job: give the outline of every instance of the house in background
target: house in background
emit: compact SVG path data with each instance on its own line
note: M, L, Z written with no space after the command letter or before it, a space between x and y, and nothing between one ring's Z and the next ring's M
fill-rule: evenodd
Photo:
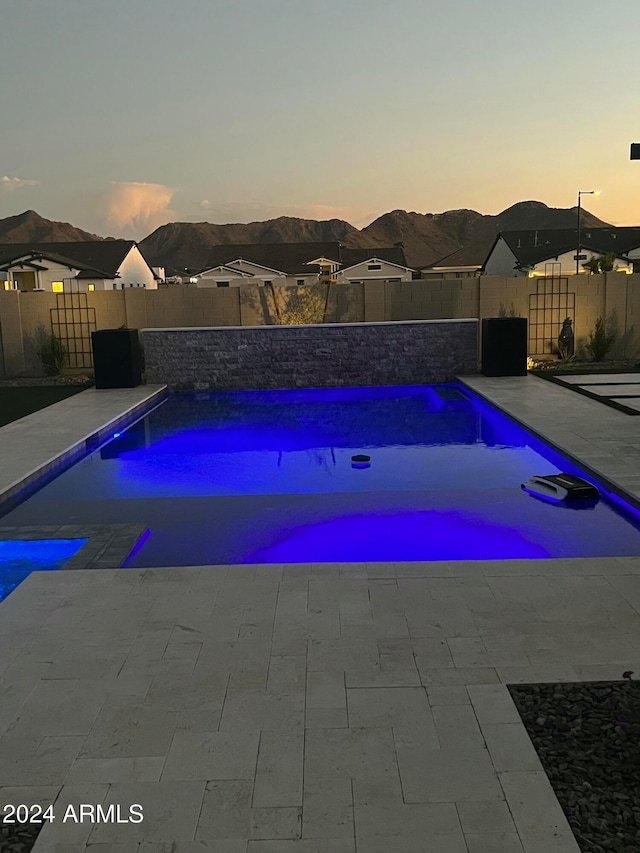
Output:
M413 270L407 266L404 251L400 248L351 249L343 247L337 242L316 243L230 244L212 247L206 267L189 279L199 287L235 287L246 281L252 281L260 285L303 285L319 283L361 283L365 281L392 281L411 280Z
M487 241L468 244L470 245L461 247L430 265L421 269L422 278L436 278L453 279L473 277L480 275L487 257L488 250Z
M341 257L342 265L336 272L336 279L338 283L350 283L355 284L367 281L380 281L389 282L412 281L414 270L407 265L403 248L399 247L370 249L342 249Z
M586 226L580 232L580 248L577 252L577 229L561 229L505 231L499 233L484 263L483 274L511 277L515 276L574 275L576 271L576 262L580 263L580 273L590 272L584 266L593 259L608 254L612 255L614 268L619 272L630 273L640 270L640 228L625 227L590 228Z
M60 292L69 291L103 291L139 287L151 289L157 288L157 277L134 241L120 240L79 242L16 244L0 244L0 287L7 290Z

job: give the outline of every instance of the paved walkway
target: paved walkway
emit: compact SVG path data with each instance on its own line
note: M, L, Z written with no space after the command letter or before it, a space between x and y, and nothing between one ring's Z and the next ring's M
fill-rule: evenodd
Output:
M505 683L619 679L624 670L637 668L640 621L640 558L598 559L243 566L58 572L32 574L0 607L0 802L54 804L55 822L44 827L34 849L38 853L204 853L580 853L506 689ZM470 378L467 383L575 451L580 446L608 476L640 484L637 455L617 468L621 444L634 448L639 421L542 380ZM133 803L144 806L142 823L62 823L66 805L119 804L123 820Z
M599 374L577 375L563 375L555 377L558 381L575 388L588 395L593 395L627 408L635 412L640 411L640 373Z

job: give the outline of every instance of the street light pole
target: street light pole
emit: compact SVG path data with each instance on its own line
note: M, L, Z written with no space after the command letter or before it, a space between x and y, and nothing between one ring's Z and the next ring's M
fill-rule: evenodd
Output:
M577 230L576 263L576 275L580 274L580 253L581 231L581 196L584 194L590 194L598 197L600 193L599 191L578 191L578 204L577 209L578 213Z
M576 275L579 275L579 264L581 228L581 197L582 193L578 191L577 222L577 236L576 259Z

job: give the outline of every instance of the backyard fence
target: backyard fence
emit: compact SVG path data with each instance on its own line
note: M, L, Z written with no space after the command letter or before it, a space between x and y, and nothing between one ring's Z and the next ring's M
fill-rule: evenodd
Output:
M640 275L608 274L563 278L506 278L490 276L455 279L421 279L405 282L373 282L331 285L326 304L326 288L317 284L320 303L328 323L349 323L484 318L506 313L528 318L530 327L530 355L552 355L556 351L558 330L567 315L572 319L577 351L584 345L599 316L609 317L618 332L618 342L611 356L634 357L640 340L635 338L640 318ZM78 308L58 305L57 293L0 291L0 376L42 375L37 353L40 331L57 334L84 354L85 327L96 330L126 326L132 328L212 327L272 325L283 319L282 311L276 312L264 288L245 283L239 288L199 288L184 285L153 290L137 289L86 293L86 303ZM76 359L78 369L87 369L86 359Z

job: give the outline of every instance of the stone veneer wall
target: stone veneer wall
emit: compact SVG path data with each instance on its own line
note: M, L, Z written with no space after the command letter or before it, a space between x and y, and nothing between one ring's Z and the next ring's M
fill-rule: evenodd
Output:
M165 383L173 390L218 390L411 384L446 382L453 380L456 374L472 373L477 371L478 321L474 319L395 322L292 326L158 329L142 330L147 383Z

